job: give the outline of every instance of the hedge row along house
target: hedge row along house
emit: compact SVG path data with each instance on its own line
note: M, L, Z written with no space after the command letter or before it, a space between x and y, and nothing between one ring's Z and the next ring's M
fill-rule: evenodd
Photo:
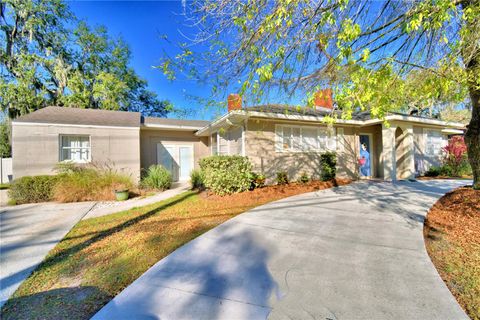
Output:
M12 122L13 174L15 178L29 175L52 174L55 166L62 161L72 161L78 163L108 163L116 169L129 174L135 179L139 179L142 169L154 164L161 164L171 172L174 181L188 181L191 170L198 167L198 159L215 154L248 156L256 172L265 174L268 180L273 181L277 171L287 171L290 179L295 179L305 172L312 177L320 176L320 154L330 150L337 154L337 175L354 178L362 177L389 180L410 179L426 171L431 166L439 166L441 159L441 149L447 142L448 135L464 133L465 125L458 123L450 123L436 119L392 112L386 116L389 126L383 120L372 118L369 112L355 113L350 121L338 119L334 125L329 127L321 120L327 115L340 112L334 109L331 95L317 95L314 108L301 108L284 105L263 105L243 107L241 98L237 95L230 95L228 101L228 113L213 121L185 120L143 117L140 113L59 107L47 107L20 117Z

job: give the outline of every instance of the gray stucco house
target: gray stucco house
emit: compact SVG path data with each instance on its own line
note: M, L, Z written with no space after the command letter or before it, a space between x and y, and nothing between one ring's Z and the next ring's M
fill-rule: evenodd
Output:
M318 177L320 154L326 151L336 151L338 160L338 172L339 176L375 178L390 180L413 178L417 174L422 173L433 165L439 165L441 158L441 149L446 143L448 135L463 133L465 126L459 123L449 123L436 119L395 113L387 116L389 127L382 120L373 118L366 112L354 114L352 120L339 120L329 128L322 120L325 115L337 112L329 107L300 108L282 105L268 105L243 108L229 100L229 112L214 121L184 120L144 117L140 113L58 107L47 107L20 117L12 122L13 174L15 179L27 175L50 174L57 163L61 161L108 163L138 179L142 169L158 163L168 168L176 181L188 180L191 170L198 167L198 159L214 154L236 154L249 157L254 166L254 171L264 173L271 182L277 171L287 171L293 180L304 172ZM369 161L362 160L366 154Z

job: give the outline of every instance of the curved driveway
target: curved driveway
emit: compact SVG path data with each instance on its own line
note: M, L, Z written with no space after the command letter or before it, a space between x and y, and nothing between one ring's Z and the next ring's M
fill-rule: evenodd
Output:
M422 232L424 217L431 205L446 192L466 183L466 181L437 181L387 183L369 182L356 183L349 186L295 196L259 207L228 221L185 245L155 265L95 315L94 319L263 319L268 317L272 319L468 319L437 273L426 252Z

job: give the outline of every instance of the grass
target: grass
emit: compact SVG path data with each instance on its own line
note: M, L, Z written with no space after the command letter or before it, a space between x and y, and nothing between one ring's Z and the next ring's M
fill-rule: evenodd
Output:
M117 294L136 279L155 263L179 247L219 224L253 207L295 194L322 189L336 185L334 182L313 183L302 185L274 186L224 197L213 196L208 197L193 191L189 191L170 199L147 206L105 216L80 221L50 253L32 275L24 281L8 302L2 307L2 319L57 319L61 318L76 319L88 319Z
M429 212L425 223L424 232L427 251L439 273L461 306L473 320L480 320L480 200L480 191L476 191L471 188L458 188L439 199Z
M0 190L10 189L8 188L10 188L10 184L8 183L1 183L0 186Z

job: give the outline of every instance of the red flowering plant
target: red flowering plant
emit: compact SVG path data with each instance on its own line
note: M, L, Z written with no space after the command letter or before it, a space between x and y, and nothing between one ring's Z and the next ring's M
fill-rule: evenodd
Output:
M447 145L442 148L445 153L444 160L444 164L451 168L452 174L454 176L459 176L462 167L467 160L467 147L464 141L464 136L452 136L449 140Z

